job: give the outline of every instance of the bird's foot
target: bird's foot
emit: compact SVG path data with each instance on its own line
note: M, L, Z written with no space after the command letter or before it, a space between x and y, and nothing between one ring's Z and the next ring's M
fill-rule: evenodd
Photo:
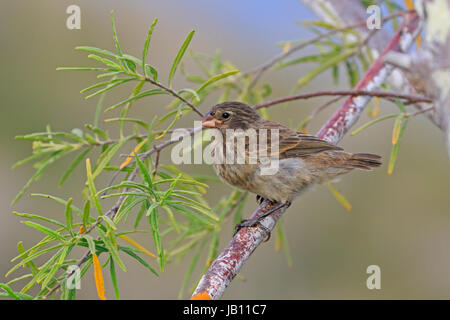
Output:
M243 219L240 224L236 224L235 229L234 235L239 232L242 228L254 227L258 225L264 230L267 235L266 239L263 241L266 242L270 239L271 235L271 231L263 225L263 224L259 221L263 219L258 219L259 217L255 218L249 219Z
M261 215L254 218L249 219L245 219L235 226L235 230L234 235L238 232L243 228L247 227L253 227L257 225L258 225L266 232L267 236L265 240L263 241L267 242L270 239L271 235L271 231L261 223L262 220L274 212L284 207L288 208L291 204L291 202L287 201L284 203L280 203Z
M260 206L266 199L259 195L256 195L256 201Z

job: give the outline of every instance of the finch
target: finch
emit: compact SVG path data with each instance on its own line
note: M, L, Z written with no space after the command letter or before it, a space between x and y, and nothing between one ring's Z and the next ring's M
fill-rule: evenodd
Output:
M244 155L240 154L235 142L231 148L235 155L234 160L239 154L245 158L245 163L226 162L213 164L216 174L225 182L240 189L249 191L257 195L258 199L266 199L279 204L271 210L256 220L247 221L237 227L250 226L256 224L263 218L283 206L289 206L296 197L315 185L333 181L338 177L355 169L370 170L381 165L381 157L373 154L361 153L352 154L344 151L339 147L312 135L302 134L276 122L265 120L252 108L244 103L236 102L225 102L215 106L202 118L202 126L206 128L214 128L219 130L223 137L224 151L229 149L230 140L225 137L231 131L240 130L258 136L258 145L264 148L256 148L258 152L265 151L269 159L278 158L278 167L273 174L262 174L265 164L258 158L252 162L248 161L255 152L250 143L251 136L245 137ZM264 130L267 134L267 140L265 144L262 143L260 133ZM277 137L274 132L278 133Z

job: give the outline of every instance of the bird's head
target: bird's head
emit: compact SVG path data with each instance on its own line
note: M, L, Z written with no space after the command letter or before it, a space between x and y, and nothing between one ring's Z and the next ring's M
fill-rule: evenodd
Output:
M240 102L225 102L215 106L202 118L202 126L206 128L229 129L242 129L244 130L253 127L255 123L259 122L262 118L260 116L252 107Z

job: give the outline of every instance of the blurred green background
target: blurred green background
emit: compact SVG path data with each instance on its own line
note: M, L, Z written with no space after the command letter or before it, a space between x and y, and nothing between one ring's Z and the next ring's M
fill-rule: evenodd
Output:
M209 1L205 0L185 1L29 1L19 0L0 3L1 71L0 85L2 115L0 119L1 174L0 187L1 209L0 238L0 282L6 282L4 275L11 266L10 259L17 254L16 243L22 239L26 249L40 239L38 232L20 223L21 218L11 215L13 210L64 219L64 209L48 200L29 197L32 192L47 193L66 198L74 196L75 203L81 204L79 191L84 181L84 169L79 167L63 189L56 186L71 158L54 164L40 181L34 184L25 197L12 207L8 205L33 172L30 165L11 171L12 164L31 154L31 144L13 139L17 135L43 131L48 123L56 131L80 128L93 120L96 99L86 101L79 91L95 82L95 73L55 71L56 67L94 65L86 57L86 53L74 51L76 45L88 45L113 50L109 13L114 8L119 36L123 50L136 56L140 55L147 30L154 18L159 17L159 23L152 39L150 58L164 78L182 41L191 29L196 30L191 49L213 55L218 48L225 60L230 60L243 71L251 69L279 52L276 42L312 37L294 22L315 17L296 0L270 1ZM293 260L292 268L288 266L284 254L274 250L275 237L260 246L243 268L241 274L246 280L235 279L223 298L234 299L347 299L450 298L450 166L440 132L422 116L411 120L405 133L394 173L389 177L386 166L371 172L353 172L337 185L353 206L351 213L344 210L326 187L319 187L295 202L283 218ZM158 278L132 261L125 259L129 270L118 274L122 299L175 299L192 256L187 255L183 260L170 264ZM370 152L382 155L386 163L390 155L392 122L386 121L355 136L346 136L340 145L352 152ZM326 99L315 99L274 107L267 112L276 120L294 126ZM271 98L288 95L295 82L309 67L301 66L267 74L261 81L270 83L273 89ZM149 120L156 114L162 114L168 98L145 98L135 104L133 116ZM348 82L344 74L338 87L332 85L331 74L327 72L304 88L302 92L324 89L348 89ZM81 30L67 30L66 25L66 8L72 4L81 6ZM366 268L373 264L381 267L381 290L368 290L366 286ZM82 281L82 290L77 293L78 298L97 298L91 271ZM230 191L229 187L215 182L207 195L212 203ZM106 98L110 105L126 97L132 88L121 88ZM219 249L223 249L231 237L233 226L230 221L223 227ZM316 119L310 129L317 130L338 105L334 105ZM145 247L153 249L153 241L148 233L135 238ZM189 167L190 172L213 174L212 168L202 165ZM246 206L245 214L249 215L256 206L252 195ZM382 104L382 114L396 112L393 104ZM113 299L113 290L106 276L106 296ZM180 88L188 85L178 74L174 86ZM199 107L205 112L214 103L213 99ZM186 58L186 69L196 73L194 65ZM188 126L194 118L193 114L180 125ZM165 150L162 161L167 163L169 152ZM114 125L107 125L109 131L114 132ZM365 114L358 124L368 120ZM193 278L200 276L198 267Z

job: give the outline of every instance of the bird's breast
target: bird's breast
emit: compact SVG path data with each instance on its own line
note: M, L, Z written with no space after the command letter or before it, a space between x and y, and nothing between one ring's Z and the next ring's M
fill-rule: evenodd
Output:
M306 163L301 159L297 158L282 159L277 163L271 165L276 169L270 171L266 170L259 164L255 165L247 164L216 164L214 167L217 174L219 176L230 185L243 189L262 196L267 199L282 202L291 201L315 180L314 173L306 167Z

